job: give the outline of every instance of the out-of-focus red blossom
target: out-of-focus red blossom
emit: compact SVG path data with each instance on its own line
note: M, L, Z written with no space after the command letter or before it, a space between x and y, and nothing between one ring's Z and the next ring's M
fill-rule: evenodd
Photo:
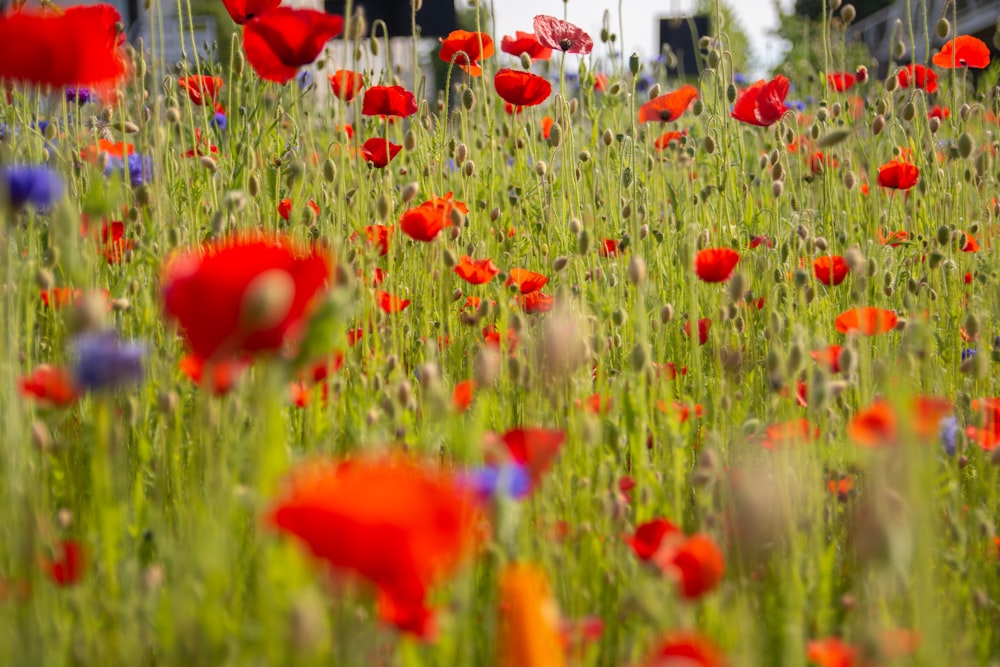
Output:
M278 7L281 0L222 0L225 7L236 24L243 25L251 19L263 13Z
M397 296L382 290L376 290L375 295L376 301L379 307L385 312L391 314L400 312L404 310L410 305L411 301Z
M544 275L521 268L514 268L510 270L508 279L504 286L517 285L521 294L529 294L540 290L548 283L548 278Z
M45 306L53 309L63 307L72 303L78 302L83 296L83 290L64 287L57 287L46 290L40 290L39 294L42 302Z
M945 43L939 52L933 56L932 61L934 65L947 69L962 67L981 69L988 67L990 63L990 50L986 43L976 37L969 35L960 35Z
M642 663L642 667L723 667L725 663L722 655L710 641L699 635L684 631L679 631L660 639L645 661Z
M402 146L378 137L371 137L362 144L361 153L363 158L375 168L385 168L392 159L394 159L402 148Z
M595 91L605 93L609 80L606 74L599 72L594 75L594 80L593 87Z
M590 53L593 47L592 39L586 32L577 26L566 21L547 15L539 15L534 17L533 24L535 34L540 44L553 50L582 55L586 55Z
M761 443L764 448L771 450L797 443L807 443L819 437L819 427L812 427L806 418L800 418L790 421L772 424L766 427L764 437Z
M577 399L575 403L579 407L592 414L607 414L611 409L613 405L613 400L610 396L606 396L599 393L595 393L584 399Z
M947 107L943 107L939 105L935 104L928 112L928 118L946 119L950 117L950 109Z
M664 571L676 578L681 594L688 599L696 599L713 590L721 580L725 572L724 557L716 544L708 535L699 533L689 537L673 549L661 550L654 556L654 560Z
M508 102L504 102L504 110L506 114L511 116L524 113L524 107L514 105Z
M502 457L507 456L511 461L526 466L534 488L539 485L543 476L550 470L565 441L565 433L559 430L540 428L518 428L506 432L502 435L488 434L485 443L485 458L488 463L502 463Z
M848 436L857 444L864 447L884 447L897 445L901 434L901 425L904 421L911 434L923 441L931 441L939 437L940 421L953 412L953 405L946 399L927 396L917 396L905 408L904 414L900 415L894 407L883 400L877 400L869 406L858 411L847 426Z
M134 250L134 241L125 238L125 225L123 221L102 221L99 236L93 233L88 217L84 215L81 220L81 236L96 236L100 246L101 254L109 264L118 264L124 261L130 251Z
M841 345L831 344L825 348L811 352L810 354L814 361L825 368L831 373L839 373L841 369L839 363L840 355L843 349Z
M122 20L116 8L107 4L69 7L63 12L38 13L22 9L0 15L0 81L55 88L86 87L103 94L112 91L119 82L127 76L129 65L124 50L124 34L118 31L117 24Z
M453 391L452 402L453 408L459 412L464 412L468 409L472 402L477 385L474 380L464 380L456 384Z
M414 95L400 86L372 86L365 91L362 108L362 115L376 115L402 117L407 117L417 112L417 105Z
M76 540L66 539L55 545L52 557L43 559L42 566L49 579L59 586L66 587L78 583L83 577L86 567L86 556L82 544Z
M654 140L654 147L658 150L664 150L668 148L671 143L679 144L687 132L669 131L661 135Z
M834 478L829 479L827 483L827 488L830 493L836 496L840 499L845 499L854 488L854 482L852 478L844 476L846 477Z
M887 629L882 632L880 638L880 646L883 657L888 660L896 660L911 656L916 652L922 641L921 635L915 631L903 628Z
M301 335L313 302L331 280L331 267L328 252L317 246L302 246L285 237L237 236L180 252L167 261L161 290L165 315L169 321L177 323L192 352L206 360L213 361L246 353L278 351Z
M912 86L916 88L921 89L928 93L932 93L936 91L938 87L938 76L933 70L923 65L911 63L902 68L897 75L897 81L899 86L903 88L908 88Z
M83 148L80 152L81 159L92 164L97 164L101 154L106 154L111 157L123 159L129 155L134 154L134 145L126 142L113 142L106 139L99 139L96 145L90 145Z
M480 60L491 57L494 53L494 46L492 38L485 33L462 30L454 30L445 38L439 38L441 45L439 52L439 59L447 63L454 63L471 76L482 76L482 68L479 63Z
M288 7L276 7L253 17L246 22L243 34L243 47L248 61L262 79L283 84L295 77L299 68L316 60L328 42L342 33L343 17L309 9L295 9Z
M552 49L542 45L534 33L515 31L515 37L504 36L501 41L501 51L519 58L524 52L533 60L547 60L551 58L552 53Z
M218 94L223 85L223 79L220 77L215 77L204 75L189 75L191 76L181 77L177 80L179 87L186 91L191 102L196 105L201 105L207 102L211 105L215 103Z
M347 462L318 461L303 465L289 476L287 487L269 514L269 523L279 530L296 537L317 557L336 571L356 574L376 587L379 617L405 632L429 638L434 632L433 615L425 600L430 588L450 577L475 546L477 538L478 509L471 498L446 474L407 459L358 459Z
M622 536L624 540L631 548L636 557L643 561L650 561L660 548L664 540L668 536L681 533L680 528L665 518L656 518L638 525L634 534Z
M848 310L842 313L835 319L835 325L838 332L845 334L855 332L870 336L888 332L892 330L898 322L898 317L893 311L870 307L865 307Z
M657 400L655 404L656 408L665 414L674 415L679 423L684 423L688 421L692 414L697 418L703 417L704 409L701 404L694 404L693 407L685 403L679 401L675 401L668 403L662 400Z
M778 121L788 109L784 102L790 89L790 81L783 76L779 75L770 81L760 80L753 84L740 94L735 103L731 116L739 121L762 127L769 127Z
M376 249L379 256L384 256L388 253L389 245L395 231L395 227L383 225L369 225L364 228L364 232L366 241L369 246ZM359 237L358 232L353 232L350 239L354 243Z
M600 256L610 258L618 256L619 252L619 242L615 239L603 239L602 243L599 247L598 252Z
M972 442L976 443L985 451L992 451L1000 442L1000 398L975 399L971 405L973 411L982 415L982 427L970 424L965 430L966 434Z
M814 274L817 279L824 284L830 286L836 286L842 283L850 271L850 269L844 257L840 256L822 256L814 260L813 265Z
M633 491L637 485L637 484L634 478L630 476L623 476L618 483L618 490L630 503L633 498Z
M289 197L281 200L278 205L278 213L285 221L289 221L292 209L293 203ZM320 215L320 209L317 203L311 198L310 198L307 203L309 207L313 210L317 217Z
M501 348L501 334L494 323L482 329L482 335L486 344L497 349ZM513 354L520 342L520 338L517 332L512 328L508 328L506 336L506 342L509 352Z
M740 254L735 250L728 248L708 248L698 251L695 257L695 272L702 281L712 283L725 282L730 278L740 258Z
M36 367L30 374L19 379L18 384L19 391L22 396L31 398L41 403L58 407L66 407L75 403L80 398L72 376L69 371L46 364L42 364Z
M707 342L712 323L711 319L706 317L699 319L697 324L699 345L703 345ZM691 321L686 321L684 327L684 332L686 336L690 337L691 333Z
M542 135L544 139L548 140L551 136L551 131L552 127L555 123L554 119L550 116L544 116L541 121Z
M211 144L207 136L202 133L201 128L195 128L195 144L193 148L185 152L184 156L188 158L200 157L207 155L217 155L219 151L217 146Z
M638 114L639 123L652 122L672 122L677 120L689 107L698 96L698 89L688 83L676 90L659 96L641 105Z
M499 651L497 667L563 667L566 663L565 653L561 636L558 608L551 595L545 574L537 565L526 563L511 563L502 569L499 576L500 619L497 643Z
M769 236L765 235L759 235L752 238L749 245L750 249L756 248L762 245L768 248L774 248L774 242Z
M479 260L463 255L453 270L457 275L470 284L477 285L488 283L499 273L499 268L495 266L492 260L488 258Z
M836 637L832 637L827 639L810 641L807 646L807 657L810 662L820 667L859 667L860 663L859 652L857 648Z
M827 83L829 87L839 92L843 92L853 87L856 82L856 77L853 73L846 72L827 73Z
M344 102L349 102L353 101L363 88L364 82L362 74L355 71L343 69L339 69L328 77L333 95Z
M555 303L554 297L540 291L536 291L521 295L517 299L520 308L527 314L537 314L551 311Z
M880 186L885 188L901 190L907 190L915 186L919 179L919 170L914 164L899 160L892 160L879 168L877 181Z
M438 235L442 229L451 225L450 217L453 209L458 211L464 215L468 213L468 207L463 203L452 199L452 193L448 192L444 197L434 198L404 212L400 220L399 226L401 231L415 240L425 242L433 241Z
M964 243L961 248L963 252L977 252L980 250L980 246L974 237L968 232L961 232L964 236Z
M821 151L816 151L810 156L809 161L810 170L811 174L816 175L820 174L831 168L836 169L839 165L838 161L828 154L825 154Z
M209 390L215 395L219 396L227 394L234 388L240 377L249 366L251 362L250 358L245 356L231 359L221 359L208 365L203 358L193 354L187 354L182 357L179 363L180 372L201 388L205 385L205 371L209 370L211 379Z
M498 70L494 77L494 86L499 96L506 102L516 107L535 106L545 101L551 93L551 84L543 77L525 71L505 68Z
M901 230L891 232L885 235L880 228L876 233L876 240L882 245L888 245L891 247L897 247L903 244L909 240L910 236L908 232Z

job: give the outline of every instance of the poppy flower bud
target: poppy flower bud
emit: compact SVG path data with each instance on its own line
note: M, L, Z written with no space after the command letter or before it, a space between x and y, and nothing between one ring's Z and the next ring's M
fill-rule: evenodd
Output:
M495 384L499 376L501 365L501 358L499 350L492 346L484 346L478 353L474 362L473 368L474 378L478 386L483 387L488 387Z
M893 44L893 58L896 60L901 60L905 57L906 53L906 46L904 42L900 39Z
M201 156L200 161L201 165L214 174L217 171L218 167L217 163L215 159L209 156Z
M45 291L52 289L55 281L53 273L49 270L45 268L39 268L36 272L36 284L39 289Z
M964 327L969 337L974 339L980 333L980 327L979 318L973 313L969 313L965 321Z
M661 89L659 83L656 83L649 87L648 96L649 100L652 100L660 96Z
M639 55L633 51L629 59L629 70L633 76L638 74L641 67L641 63Z
M703 141L703 147L707 154L712 154L715 152L716 145L714 140L711 135L706 135Z
M557 147L561 144L562 136L562 129L560 123L553 123L550 129L549 138L548 140L551 147Z
M856 81L858 84L862 84L866 82L868 78L868 72L867 67L862 65L857 67L855 73Z
M565 268L568 263L568 257L564 256L558 256L553 262L552 267L555 272L561 272Z
M260 182L258 176L255 174L251 174L248 183L248 192L251 198L254 198L258 196L260 192Z
M578 153L578 160L583 163L589 162L591 158L591 154L588 150L584 149Z
M630 354L630 360L633 371L640 372L646 368L648 361L648 353L645 347L641 344L637 343L633 348Z
M532 64L532 60L530 55L526 52L522 52L520 56L520 60L523 70L530 70Z
M475 163L471 160L467 160L463 166L463 172L466 177L471 177L475 172Z
M177 124L180 122L181 116L179 109L175 107L167 107L165 115L167 122L171 124Z
M419 191L419 182L412 182L403 187L401 194L402 202L405 203L409 203L415 198Z
M673 306L670 304L666 304L661 308L660 313L660 320L662 324L668 324L672 320L674 312Z
M647 267L645 261L637 255L632 255L627 269L629 281L635 286L638 286L645 282L647 275Z
M772 168L771 171L772 182L781 181L784 175L782 163L778 162L775 162Z
M783 192L783 181L778 181L772 182L772 196L776 198L780 197Z
M741 301L745 295L747 290L747 284L746 277L741 272L736 272L731 277L729 281L728 288L730 300L735 303Z
M845 253L845 260L853 273L863 274L863 272L866 267L866 260L861 250L856 246L851 246Z
M951 25L947 18L941 17L937 22L935 26L935 32L940 39L946 39L951 31Z
M448 269L454 268L457 264L457 259L454 253L451 249L445 249L443 256L443 261L445 265Z
M968 158L975 149L975 140L967 131L958 138L958 146L960 155L964 158Z

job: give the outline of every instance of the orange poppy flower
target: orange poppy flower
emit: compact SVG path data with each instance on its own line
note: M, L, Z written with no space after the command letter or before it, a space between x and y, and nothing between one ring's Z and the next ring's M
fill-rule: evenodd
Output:
M114 142L104 139L99 139L96 146L92 145L84 148L80 151L81 159L92 164L96 164L99 158L102 153L114 158L123 159L128 156L134 154L134 145L129 143L121 142Z
M456 384L453 393L452 402L454 409L460 412L465 412L470 406L477 386L475 380L465 380Z
M809 442L819 436L819 427L812 427L806 418L800 418L791 421L773 424L767 426L762 444L765 449L773 449L795 443L804 442Z
M534 33L516 31L514 38L507 36L503 37L501 43L501 50L505 53L519 57L525 52L533 60L547 60L551 58L552 53L552 49L542 45Z
M654 142L654 147L658 150L664 150L672 143L680 144L681 140L686 134L678 131L669 131L658 137Z
M529 294L540 290L548 283L548 278L544 275L520 268L515 268L510 270L509 277L504 286L517 285L522 294Z
M383 256L388 254L388 249L395 230L393 226L379 225L371 225L365 227L364 232L366 240L369 246L376 249L379 256ZM351 234L351 240L354 241L358 238L357 232Z
M850 270L845 258L841 256L822 256L813 261L814 274L817 279L824 284L830 286L835 286L841 284L845 279Z
M207 98L209 103L214 103L223 84L223 78L203 75L190 75L192 76L180 77L177 81L179 86L187 92L192 103L196 105L202 105Z
M537 314L551 311L554 306L554 297L546 294L540 291L536 291L525 294L518 297L518 302L522 310L528 314Z
M698 97L698 89L689 84L687 84L676 90L657 97L641 105L638 114L639 123L652 122L672 122L677 120L687 109L693 100Z
M711 283L724 282L728 280L740 259L740 254L736 251L729 248L711 248L700 250L695 256L695 272L702 281Z
M894 444L898 439L899 428L897 415L891 406L883 401L877 401L869 407L859 411L852 419L847 428L848 435L856 444L867 447L876 447Z
M858 667L860 664L859 660L858 649L844 642L838 638L833 637L822 640L810 641L807 646L807 659L818 667Z
M382 290L376 290L375 295L376 301L378 305L384 312L392 314L405 310L410 304L410 300L402 298Z
M485 33L460 30L454 30L445 38L439 38L441 45L439 56L440 60L449 63L453 62L463 70L472 76L482 76L482 69L478 61L491 57L494 53L494 46L492 38Z
M713 540L707 535L699 533L688 538L674 548L659 549L653 560L660 568L675 578L680 592L686 599L696 599L713 590L721 580L725 571L723 555Z
M864 307L845 311L836 318L835 325L838 332L846 334L852 332L858 332L867 336L871 336L890 331L896 326L898 318L893 311L870 307Z
M554 119L550 116L545 115L542 119L541 124L542 131L542 135L544 139L550 139L552 127L555 123Z
M297 538L316 556L336 570L360 576L376 587L379 617L405 631L424 637L433 634L433 615L426 602L427 590L451 576L475 545L477 538L477 509L471 497L446 474L405 459L361 459L347 462L317 461L297 469L290 475L287 487L269 514L269 522L277 529Z
M963 232L964 236L965 242L962 247L962 252L977 252L980 250L980 246L974 237L968 232Z
M854 488L854 482L852 478L848 477L842 477L840 478L832 478L828 480L827 487L830 493L841 499L846 498Z
M551 84L543 77L528 72L506 68L499 70L494 77L494 86L499 96L506 102L516 107L535 106L545 101L551 93Z
M940 51L932 59L933 64L939 67L950 69L961 67L984 69L990 65L990 50L985 42L971 35L962 35L954 38L943 45Z
M675 665L684 665L690 667L722 667L724 663L722 656L713 644L706 639L693 633L681 631L667 636L659 641L642 667L665 667Z
M562 667L565 663L564 649L559 632L559 612L550 592L544 572L537 565L513 563L504 567L499 576L500 621L497 645L500 650L498 667Z
M880 228L876 233L876 240L882 245L888 245L891 247L897 247L909 240L909 236L908 232L902 230L891 232L887 235L884 234Z
M823 349L814 351L810 353L811 357L819 364L827 369L831 373L840 373L839 358L843 348L839 345L832 344Z
M432 199L424 202L420 205L404 212L399 224L400 230L415 240L426 242L433 241L444 227L451 226L450 216L453 209L457 210L463 214L468 214L468 208L464 203L452 200L452 193L448 192L445 196Z
M468 256L462 256L453 271L468 283L475 285L485 284L489 282L499 273L499 269L495 265L490 258L479 260L475 260Z
M362 74L351 70L339 69L328 77L334 96L345 102L352 102L360 92L363 87L363 78Z
M193 354L187 354L182 357L179 363L179 368L183 374L198 386L204 386L206 366L211 373L211 379L209 389L214 395L219 396L226 394L234 388L241 375L250 366L250 358L245 356L232 359L221 359L209 365L203 358Z
M72 376L68 371L45 364L37 366L28 376L19 379L18 383L20 395L32 398L42 403L58 407L66 407L75 403L80 398Z
M905 161L893 160L879 167L877 181L880 186L885 188L903 190L907 190L915 186L919 179L919 169L914 165Z

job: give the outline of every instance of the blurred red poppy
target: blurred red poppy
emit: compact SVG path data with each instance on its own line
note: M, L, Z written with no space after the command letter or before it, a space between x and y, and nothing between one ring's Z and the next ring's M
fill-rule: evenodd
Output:
M315 461L292 472L285 490L269 514L269 522L280 531L295 536L316 556L335 570L355 574L371 583L376 588L379 617L405 632L428 638L434 631L432 611L428 608L426 597L431 587L449 578L475 546L477 539L478 510L472 499L444 473L404 459L357 459L346 462Z
M881 229L876 231L876 240L882 245L888 245L891 247L897 247L909 240L909 236L908 232L901 230L888 233L888 235L884 234Z
M977 252L981 249L975 238L968 232L963 231L964 238L964 242L961 249L964 252Z
M278 205L278 213L285 221L289 221L292 209L292 201L289 197L280 201ZM316 216L320 216L320 208L312 198L310 198L307 203L309 207L313 210Z
M938 87L938 76L933 70L923 65L911 63L902 68L897 75L897 81L899 86L903 88L909 88L911 85L916 88L921 89L928 93L932 93L936 91Z
M377 115L401 117L407 117L417 112L417 105L414 95L400 86L371 86L364 93L362 115Z
M890 331L896 326L898 319L893 311L869 307L846 310L836 318L835 325L838 332L843 333L858 332L868 336L872 336Z
M334 96L345 102L352 102L360 92L363 87L363 78L362 74L351 70L340 69L328 76L332 91Z
M822 173L828 169L836 169L839 165L837 160L832 156L821 151L817 151L810 155L809 161L810 171L812 175L817 175Z
M563 667L566 663L565 651L560 636L560 621L558 608L551 594L545 573L539 566L527 563L511 563L501 569L498 580L499 594L499 627L497 641L498 652L497 667Z
M555 124L554 119L550 116L543 116L541 123L542 131L542 135L544 139L550 139L552 126Z
M637 557L643 561L650 561L660 548L666 536L680 534L680 528L665 518L656 518L638 525L634 534L624 536L624 540L630 546Z
M410 300L401 298L388 292L381 290L376 290L375 294L376 302L383 311L390 314L400 312L406 309L411 304Z
M300 67L314 62L330 40L341 34L343 27L343 17L309 9L295 9L288 7L277 7L246 21L243 36L243 47L248 61L261 78L283 84L295 77Z
M219 396L227 394L234 388L240 377L250 364L250 358L246 356L232 359L221 359L211 364L207 364L204 359L193 354L187 354L182 357L179 363L179 368L182 373L199 387L205 387L205 370L210 371L211 381L208 389L215 395Z
M827 73L827 82L829 87L839 92L843 92L849 89L855 85L856 79L854 74L846 72Z
M702 281L712 283L725 282L730 278L740 258L740 254L736 251L729 248L709 248L698 251L695 258L695 272Z
M698 89L689 84L685 84L676 90L659 96L641 105L638 114L639 123L652 122L672 122L677 120L688 108L693 100L698 97Z
M897 160L893 160L879 167L877 180L878 184L882 187L893 189L907 190L915 186L919 179L919 169L914 165L904 161Z
M486 459L488 463L497 463L498 453L507 456L514 462L525 466L531 478L533 486L537 486L543 477L551 468L565 441L565 433L560 430L537 428L520 428L507 431L501 436L489 433L486 439Z
M860 667L860 658L858 649L835 637L825 639L810 641L807 646L807 657L810 662L820 667Z
M852 419L847 428L848 435L856 444L867 447L876 447L895 443L898 438L899 429L897 416L891 406L883 401L877 401L867 408L858 411Z
M207 99L208 104L213 105L223 84L222 78L203 75L193 75L185 77L179 77L178 82L179 86L186 91L192 103L196 105L203 105Z
M44 571L53 582L62 587L74 585L82 579L86 566L86 559L83 547L77 540L68 539L62 541L55 546L53 556L49 558L45 558L42 563Z
M498 71L494 78L494 86L499 96L507 102L517 107L538 105L545 101L551 93L551 84L543 77L524 71L503 68Z
M839 363L840 355L843 348L839 345L834 344L820 350L817 350L810 353L811 357L820 365L827 369L830 373L839 373L841 369Z
M28 376L23 377L18 380L18 388L22 396L33 398L39 402L57 407L66 407L75 403L79 397L72 375L69 371L46 364L38 365Z
M681 667L723 667L724 663L722 656L711 642L697 634L679 631L659 640L642 667Z
M699 345L703 345L707 342L712 323L711 319L706 317L699 320L697 324ZM690 337L691 333L691 322L687 321L684 325L684 334Z
M439 52L439 59L447 63L454 63L471 76L482 76L482 68L478 61L491 57L494 53L494 46L492 38L485 33L462 30L454 30L445 38L439 38L441 45Z
M769 236L765 235L759 235L752 238L749 245L750 249L756 248L762 245L768 248L774 248L774 242Z
M548 15L539 15L534 17L533 28L539 43L548 48L568 53L583 55L589 54L593 47L592 39L584 30L566 21Z
M524 52L533 60L547 60L551 58L552 53L552 49L542 45L534 33L516 31L514 38L507 36L502 37L501 48L502 52L518 57Z
M686 539L673 549L661 549L655 555L653 560L667 573L672 575L677 581L680 592L686 599L696 599L713 590L721 580L725 571L723 555L714 541L706 534L698 533Z
M819 436L819 427L812 427L806 418L801 418L792 421L777 423L767 426L762 444L765 449L772 450L781 447L802 442L809 442Z
M452 404L455 410L461 412L465 412L471 404L477 385L475 381L470 379L462 381L456 384L453 391Z
M192 352L206 360L212 361L245 353L278 351L301 335L313 302L331 279L331 268L327 252L319 247L301 247L291 240L280 237L243 237L226 239L178 253L167 264L162 283L162 298L167 319L177 323Z
M364 234L369 247L375 248L379 257L388 254L389 244L395 232L395 227L384 225L369 225L364 228ZM352 232L350 239L353 242L358 239L358 232Z
M598 249L598 254L603 257L613 258L618 256L619 252L619 245L617 239L604 239Z
M399 152L402 148L401 145L390 142L384 138L376 137L371 137L362 144L362 157L375 168L385 168L388 164Z
M546 294L540 291L536 291L518 296L518 302L522 310L528 314L537 314L551 311L554 306L554 297Z
M961 35L954 38L943 45L939 53L933 56L932 61L936 66L948 69L963 67L983 69L990 65L990 50L986 43L976 37L969 35Z
M42 302L46 307L53 308L60 308L70 304L78 302L83 296L83 290L65 287L56 287L46 290L40 290L39 294Z
M80 151L81 159L92 164L97 164L101 154L106 154L110 157L123 159L130 155L134 154L134 145L129 143L121 142L114 142L104 139L99 139L96 145L87 146Z
M736 100L731 116L739 121L758 126L767 127L777 122L789 108L784 103L790 89L790 81L783 76L779 75L770 81L759 80L746 89Z
M544 275L520 268L515 268L510 270L508 279L504 286L517 285L521 294L529 294L540 290L548 283L548 278Z
M462 256L453 271L468 283L475 285L485 284L489 282L499 273L499 269L495 265L491 259L475 260L468 256Z
M680 144L681 141L685 134L678 131L669 131L656 138L654 142L654 147L658 150L664 150L672 143Z
M281 0L221 0L235 23L242 25L246 24L249 20L270 10L277 8L280 4Z
M830 286L835 286L841 284L845 279L850 270L849 266L843 256L822 256L814 260L813 265L814 274L817 279L824 284Z
M81 235L95 237L99 245L101 254L109 264L120 264L128 257L128 253L134 250L135 245L134 241L125 238L125 225L123 221L112 221L102 220L99 236L93 232L88 218L84 213L81 223Z
M125 33L120 33L117 26L121 20L118 10L107 4L69 7L63 12L37 13L23 9L0 15L0 81L58 88L78 86L100 91L113 89L128 73L128 60L123 49Z
M928 119L937 118L940 120L946 119L950 117L950 109L947 107L943 107L937 104L935 104L928 112Z

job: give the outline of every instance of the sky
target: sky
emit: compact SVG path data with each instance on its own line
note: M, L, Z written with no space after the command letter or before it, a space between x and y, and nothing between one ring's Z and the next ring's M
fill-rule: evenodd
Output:
M669 0L665 2L653 0L621 0L624 29L619 31L618 4L616 0L569 0L567 5L561 0L494 0L496 19L495 33L497 40L504 35L513 35L515 30L532 31L532 18L538 14L547 14L563 18L564 8L568 10L567 20L587 30L594 40L597 53L606 48L599 40L604 10L610 9L612 31L619 34L619 43L623 44L626 55L635 52L648 58L658 54L658 19L686 15L695 5L694 0ZM772 64L781 58L780 43L767 35L768 31L777 26L777 14L772 0L729 0L730 4L750 41L756 65L749 74L763 76ZM781 0L785 7L791 4L788 0Z

